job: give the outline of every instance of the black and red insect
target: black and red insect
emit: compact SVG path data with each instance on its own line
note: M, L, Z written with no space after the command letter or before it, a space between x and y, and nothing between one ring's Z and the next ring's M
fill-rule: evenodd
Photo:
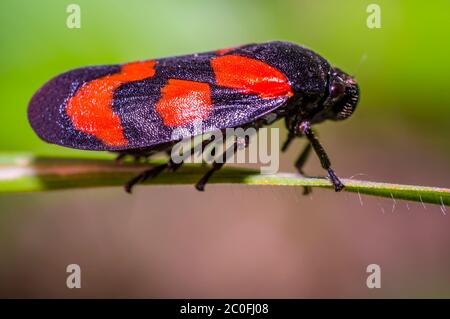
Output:
M77 149L118 152L120 158L126 155L139 156L148 156L161 151L169 151L177 141L172 139L172 131L177 128L184 128L193 133L193 122L202 121L203 133L213 130L240 127L261 127L284 117L289 134L283 146L284 151L294 138L304 136L308 139L308 143L295 165L300 172L310 151L314 148L336 191L342 190L343 185L330 166L329 158L311 129L311 125L327 120L340 120L348 118L354 111L359 99L359 89L354 79L339 69L331 66L325 59L312 51L301 46L286 42L270 42L259 44L253 44L203 53L116 65L85 67L66 72L47 82L31 99L28 110L28 117L32 127L41 138L47 142ZM130 192L133 185L156 175L165 169L176 170L180 165L169 160L166 164L154 167L138 175L126 184L126 190ZM213 163L211 168L195 186L201 191L213 172L221 168L224 163Z

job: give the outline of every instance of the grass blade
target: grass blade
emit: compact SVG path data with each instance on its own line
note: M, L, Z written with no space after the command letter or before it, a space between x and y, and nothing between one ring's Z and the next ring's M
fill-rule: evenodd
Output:
M149 164L137 164L132 163L118 164L110 159L102 158L49 157L41 156L14 155L0 155L0 193L31 192L93 187L120 186L133 176L145 169L149 168ZM349 179L341 179L346 186L345 191L382 197L408 200L450 206L450 189L444 188L384 183ZM225 167L214 175L209 183L232 183L252 185L291 186L309 186L333 189L331 184L326 178L304 177L297 174L283 173L272 175L261 175L259 171L241 168ZM193 164L186 164L175 173L166 172L155 178L147 181L146 184L159 185L171 185L194 184L207 171L208 166ZM161 164L157 161L153 161L150 164Z

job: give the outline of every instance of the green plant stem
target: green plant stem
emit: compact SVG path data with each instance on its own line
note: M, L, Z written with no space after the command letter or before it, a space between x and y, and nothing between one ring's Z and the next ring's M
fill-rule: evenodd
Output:
M0 193L29 192L94 187L117 186L123 185L126 181L152 164L160 164L161 162L155 161L145 164L126 163L120 164L108 159L30 156L22 155L2 155L0 159ZM405 185L365 181L349 179L341 179L345 185L344 191L383 197L443 205L450 205L450 189L445 188ZM255 185L292 186L309 186L333 189L331 184L326 178L312 177L304 177L298 174L282 173L271 175L262 175L256 170L231 167L225 167L211 178L210 184L226 183ZM165 172L156 178L148 180L144 184L159 185L171 185L194 184L207 171L208 166L197 164L186 164L175 173Z

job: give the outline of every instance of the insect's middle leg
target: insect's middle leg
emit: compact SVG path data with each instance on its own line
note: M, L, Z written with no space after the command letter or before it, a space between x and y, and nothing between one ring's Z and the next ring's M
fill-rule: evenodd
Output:
M308 142L307 144L299 156L295 163L295 168L296 166L297 170L301 175L305 175L303 169L304 165L309 157L312 148L311 143ZM285 152L293 140L299 136L297 136L293 133L289 132L288 136L282 147L281 151ZM311 193L313 189L309 186L304 186L303 189L303 194L306 195Z
M300 174L304 175L304 173L303 168L306 162L309 157L312 148L311 143L308 142L299 156L295 163L295 166Z
M304 165L309 157L312 148L311 143L308 142L299 156L295 163L295 166L301 175L305 175L303 169ZM311 193L312 191L312 187L310 186L304 186L303 189L303 194L306 195Z

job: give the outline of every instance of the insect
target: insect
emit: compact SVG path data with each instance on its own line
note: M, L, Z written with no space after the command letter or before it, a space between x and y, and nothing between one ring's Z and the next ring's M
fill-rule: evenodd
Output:
M309 49L292 43L275 41L259 44L253 44L203 53L116 65L84 67L64 73L52 79L36 92L29 103L28 116L30 124L39 137L48 142L75 149L118 152L119 159L127 155L147 157L162 151L169 152L177 140L172 139L172 131L177 128L185 128L191 131L194 121L202 121L205 134L210 130L243 127L260 127L284 118L289 134L281 150L286 150L294 138L306 136L307 144L294 165L303 175L303 166L312 148L316 153L336 191L340 191L344 186L334 172L327 154L311 128L315 124L327 120L342 120L352 116L359 99L359 88L354 79L339 69L331 66L325 59ZM166 163L146 170L125 184L126 191L130 192L135 184L157 175L165 169L175 171L182 163L175 164L171 159ZM197 190L203 190L208 180L224 163L213 162L211 168L196 184Z

